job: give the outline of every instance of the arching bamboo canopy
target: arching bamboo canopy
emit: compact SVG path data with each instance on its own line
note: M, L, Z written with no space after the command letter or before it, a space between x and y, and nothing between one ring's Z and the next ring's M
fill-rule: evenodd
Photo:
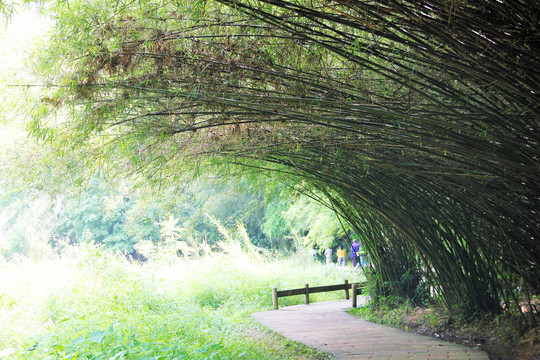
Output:
M44 64L61 64L48 74L52 93L43 100L43 106L71 113L47 128L34 122L33 128L37 135L53 139L66 148L82 143L94 145L109 157L128 160L129 166L152 175L174 176L176 165L187 158L218 157L228 162L289 172L325 194L336 210L362 234L377 273L385 279L398 279L413 267L436 288L450 306L459 305L470 311L500 311L500 301L510 304L518 281L532 292L540 292L540 208L539 125L540 39L538 25L539 1L392 1L344 1L219 0L193 5L180 1L168 6L155 1L140 1L138 7L105 10L96 2L77 2L60 18L54 44L43 54ZM413 280L400 295L413 296L418 290Z

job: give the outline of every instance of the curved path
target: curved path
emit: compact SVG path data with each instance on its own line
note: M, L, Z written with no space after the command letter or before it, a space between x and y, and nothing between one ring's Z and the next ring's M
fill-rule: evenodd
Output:
M409 333L399 330L368 322L344 312L352 306L350 300L343 300L286 307L270 311L256 313L252 316L264 326L288 338L316 348L321 351L333 354L335 359L344 360L390 360L421 359L426 360L443 359L466 360L485 360L489 359L486 353L475 348L471 348L421 335Z

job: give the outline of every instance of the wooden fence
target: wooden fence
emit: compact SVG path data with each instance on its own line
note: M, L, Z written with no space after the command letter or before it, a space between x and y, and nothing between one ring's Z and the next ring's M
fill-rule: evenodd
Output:
M352 290L352 307L357 307L357 298L358 292L364 284L362 283L355 283L349 284L348 280L344 280L344 284L333 285L314 287L310 287L307 283L304 288L293 289L287 290L282 290L278 291L276 287L272 288L272 296L274 309L278 309L278 298L283 297L305 294L305 304L307 305L310 303L309 298L309 294L324 292L336 291L343 290L345 295L345 299L349 300L349 290Z

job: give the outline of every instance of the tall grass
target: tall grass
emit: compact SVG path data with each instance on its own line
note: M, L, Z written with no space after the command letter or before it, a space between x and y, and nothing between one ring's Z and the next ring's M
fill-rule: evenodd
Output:
M129 262L122 257L111 254L93 246L83 246L77 253L47 262L27 262L0 265L0 358L19 359L275 359L319 358L323 355L297 345L292 346L285 339L273 337L250 317L251 313L271 309L271 287L286 288L342 282L344 278L358 282L360 275L352 271L310 262L302 257L277 260L236 250L232 253L207 253L204 257L193 260L178 258L142 264ZM342 297L341 292L313 295L313 301L329 300ZM281 306L302 303L302 297L280 299Z

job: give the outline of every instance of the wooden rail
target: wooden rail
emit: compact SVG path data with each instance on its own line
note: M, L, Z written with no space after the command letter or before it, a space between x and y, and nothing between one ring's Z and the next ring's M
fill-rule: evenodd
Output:
M357 298L359 286L364 284L356 283L349 284L348 280L344 280L344 284L333 285L314 287L310 287L307 283L304 288L293 289L287 290L282 290L278 291L276 287L272 288L272 296L274 309L278 310L278 298L283 297L305 294L305 304L308 305L309 303L309 294L334 291L344 290L345 295L345 299L349 300L349 289L351 289L353 294L352 299L352 307L357 307Z

